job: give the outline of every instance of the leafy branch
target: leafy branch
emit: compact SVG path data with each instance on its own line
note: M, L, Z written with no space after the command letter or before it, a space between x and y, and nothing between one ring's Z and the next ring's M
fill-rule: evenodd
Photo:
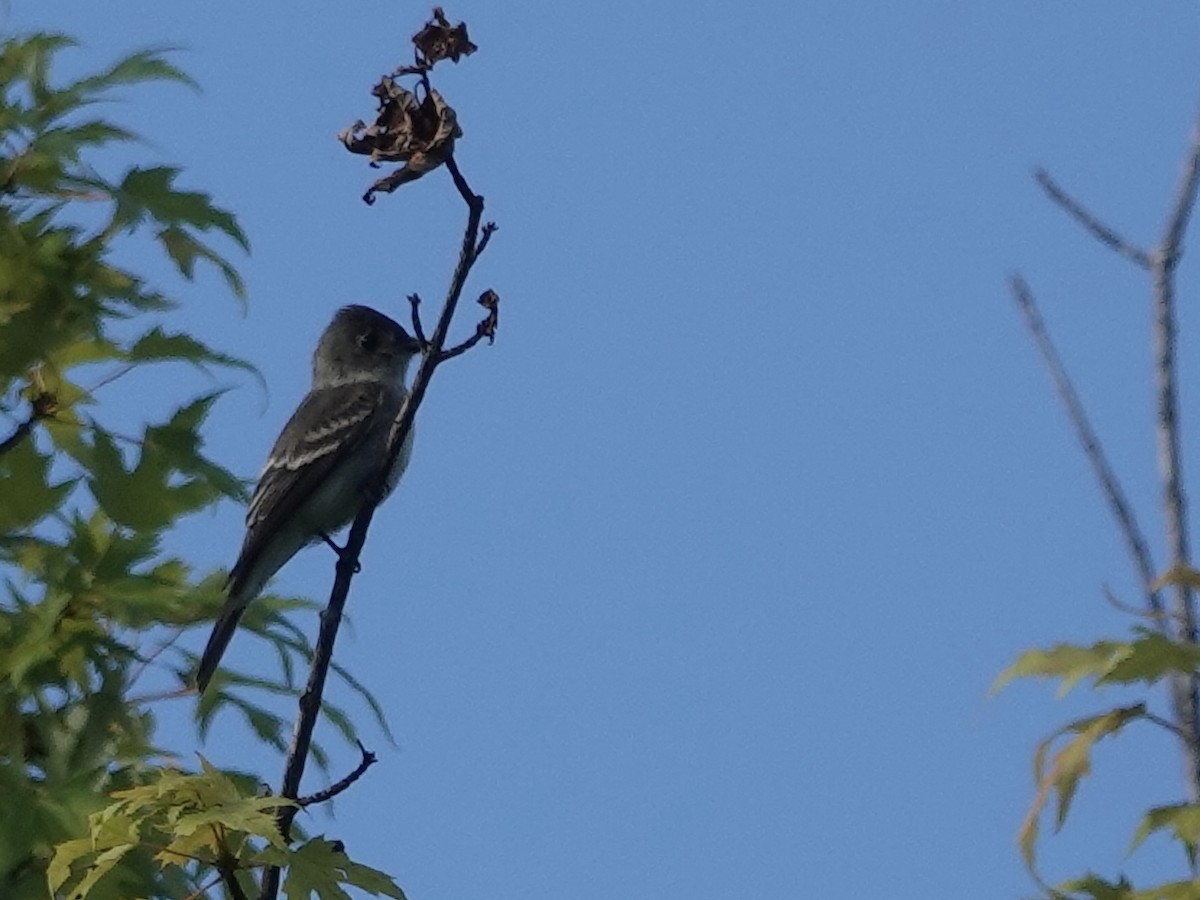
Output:
M342 885L402 897L389 876L350 861L338 844L317 837L289 847L279 835L275 811L288 800L260 796L258 777L174 768L180 753L160 744L152 704L163 692L132 693L139 676L166 655L189 660L169 636L212 615L222 601L223 571L201 572L163 549L168 533L183 517L244 493L244 483L204 453L203 427L220 391L180 398L161 416L115 431L100 388L164 363L255 374L252 367L160 322L178 304L140 271L116 264L127 236L147 231L184 281L210 265L242 300L242 278L214 240L243 251L249 244L232 214L199 191L184 189L179 169L157 164L128 165L133 153L95 158L95 149L135 142L134 132L96 116L96 104L113 99L116 89L164 80L191 85L190 79L154 51L140 51L74 81L57 79L57 57L75 43L61 34L0 38L0 466L0 745L0 897L199 897L220 889L237 898L257 892L254 875L269 866L285 866L287 894L345 896ZM259 599L246 621L279 655L286 682L255 685L282 693L291 685L293 658L308 658L308 640L285 616L300 601L272 596ZM282 719L248 703L237 704L262 743L286 750ZM380 715L378 704L344 668L333 668ZM328 705L325 714L346 736L353 732L344 712ZM202 737L221 698L215 696L196 721ZM313 760L325 766L319 745L312 745Z

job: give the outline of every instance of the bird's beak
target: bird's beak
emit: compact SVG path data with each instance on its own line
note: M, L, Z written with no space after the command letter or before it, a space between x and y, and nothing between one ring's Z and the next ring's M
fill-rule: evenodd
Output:
M390 349L389 355L396 357L409 357L418 355L424 351L425 347L423 343L414 337L410 336L406 334L404 339L397 341Z

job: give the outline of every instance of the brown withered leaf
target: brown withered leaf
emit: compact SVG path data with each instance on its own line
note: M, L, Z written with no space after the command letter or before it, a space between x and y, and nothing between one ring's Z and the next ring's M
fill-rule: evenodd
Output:
M339 138L351 152L370 156L372 166L382 162L405 162L402 168L375 182L363 197L370 204L376 192L390 192L402 185L418 178L445 162L453 150L455 140L462 135L455 113L436 90L429 90L423 101L418 101L414 93L401 86L392 77L384 77L372 92L381 102L376 120L370 127L359 121L339 134Z
M482 293L477 302L487 310L488 314L478 327L478 331L482 336L487 337L490 345L494 342L499 323L499 307L500 297L496 291L489 289Z
M431 66L442 59L448 59L457 63L461 56L469 55L479 48L468 39L466 23L462 22L452 27L440 7L433 7L433 18L411 39L427 65Z

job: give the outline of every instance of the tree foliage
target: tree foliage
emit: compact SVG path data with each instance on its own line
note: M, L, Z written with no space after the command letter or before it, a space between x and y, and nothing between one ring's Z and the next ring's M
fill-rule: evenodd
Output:
M182 680L195 658L174 641L183 627L211 620L222 600L223 571L203 572L164 549L169 531L183 517L245 493L245 483L206 455L201 431L218 393L186 397L165 415L145 421L134 434L117 429L103 400L106 385L170 364L252 372L251 366L166 325L176 304L163 287L115 261L117 249L134 234L149 235L184 280L211 265L243 303L245 286L223 247L244 252L249 244L233 215L200 192L182 189L179 168L137 164L110 176L99 170L115 145L136 146L136 135L95 112L118 89L160 80L191 86L189 78L157 52L137 52L96 73L62 85L54 80L55 59L74 44L62 34L37 34L0 43L0 577L0 897L201 897L214 888L235 897L252 894L256 869L284 866L287 896L345 897L345 884L387 896L403 896L388 876L350 861L341 846L318 836L289 845L280 836L273 811L289 801L259 795L260 777L217 770L204 762L195 772L156 742L154 701L135 699L132 690L149 669ZM220 708L239 710L265 745L283 748L283 722L234 688L289 689L295 661L311 654L308 641L284 615L307 601L271 596L258 601L246 622L280 658L281 681L226 674L198 707L198 730L202 737ZM326 710L348 740L354 732L343 711Z

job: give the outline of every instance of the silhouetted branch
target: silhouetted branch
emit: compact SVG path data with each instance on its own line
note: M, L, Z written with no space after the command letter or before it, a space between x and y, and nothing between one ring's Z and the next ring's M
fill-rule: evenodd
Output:
M475 258L478 259L482 254L488 245L493 234L499 229L495 222L487 222L482 226L480 238L474 252Z
M1014 275L1010 281L1012 291L1030 334L1043 358L1079 443L1098 481L1125 541L1132 561L1141 581L1148 605L1160 627L1165 627L1163 620L1163 603L1158 591L1153 586L1157 577L1147 542L1125 493L1086 414L1077 392L1053 343L1029 286L1020 275Z
M352 579L358 568L358 561L378 502L368 502L355 518L336 567L336 575L329 601L320 617L320 628L306 686L299 700L299 715L286 759L280 796L295 800L306 763L332 653ZM458 260L443 307L393 431L387 464L381 467L381 475L369 496L382 497L385 477L403 447L434 372L443 359L443 347L464 286L478 253L484 200L470 189L451 156L446 164L469 210ZM280 876L279 868L271 867L265 873L260 897L264 900L274 900L278 893ZM279 809L277 819L282 836L287 840L298 807L287 806Z
M427 340L425 334L419 311L421 299L417 293L413 293L408 296L408 300L411 306L411 319L414 335L421 344L423 346L427 344Z
M326 802L346 790L364 774L370 766L377 762L377 758L374 753L366 750L361 741L356 741L362 756L360 763L352 772L325 790L297 799L298 807L304 808L317 803Z
M237 879L237 860L225 849L218 862L217 867L222 881L225 885L231 900L249 900Z
M469 210L458 259L443 306L431 336L426 337L419 315L420 296L409 295L415 337L424 345L421 361L393 428L387 459L375 484L368 487L367 494L374 499L385 496L385 481L408 438L416 414L438 365L467 348L460 345L448 356L444 350L449 329L471 268L495 231L493 223L480 228L485 199L470 189L453 156L455 138L461 135L454 110L429 86L428 71L439 59L456 60L477 48L468 40L465 23L451 26L440 9L435 7L432 20L412 39L417 50L416 67L401 67L396 74L419 74L427 93L423 101L398 86L392 77L382 79L372 92L381 102L375 123L369 127L358 121L339 136L351 152L369 154L373 160L404 161L405 168L374 184L364 199L370 200L374 191L389 191L444 165ZM299 714L287 754L280 796L297 801L333 650L352 579L359 568L359 557L380 499L366 502L352 524L344 547L339 554L329 600L320 617L320 627L307 682L299 700ZM260 900L274 900L278 895L281 874L278 867L269 867L264 875ZM279 808L276 819L282 836L288 841L298 805ZM310 803L347 788L375 759L365 757L358 771L329 790L307 799ZM486 292L493 297L486 322L491 322L489 335L480 335L480 325L471 344L494 333L498 317L496 292Z
M1103 223L1058 185L1046 170L1038 168L1034 173L1034 178L1052 200L1062 208L1103 244L1143 268L1150 268L1151 259L1148 253L1132 244Z
M440 355L439 362L444 362L467 351L476 345L482 338L486 337L490 343L494 343L495 335L498 325L498 318L499 296L494 290L488 289L480 297L477 302L488 310L487 316L478 323L474 334L454 347L444 351ZM476 252L477 257L480 247Z
M328 604L321 614L321 625L307 684L300 698L300 716L288 755L281 795L289 799L297 799L300 779L306 762L326 676L349 588L377 504L368 503L355 519L337 564L335 581ZM381 474L389 471L410 431L416 411L422 401L433 373L440 361L440 354L464 284L471 267L483 201L467 189L469 215L459 259L444 306L397 421L390 449L389 464L381 467ZM279 818L281 832L287 837L296 807L280 807Z

